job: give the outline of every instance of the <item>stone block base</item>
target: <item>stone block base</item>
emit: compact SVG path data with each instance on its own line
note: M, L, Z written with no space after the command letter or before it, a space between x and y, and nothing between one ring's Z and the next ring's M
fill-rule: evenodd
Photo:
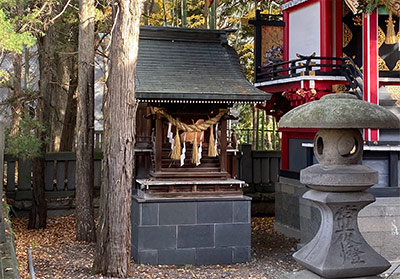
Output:
M400 220L400 197L387 197L385 198L377 198L375 203L368 206L361 211L358 218L358 222L361 232L368 243L372 247L383 256L390 261L400 262L400 232L399 228Z
M139 264L201 265L212 264L230 264L250 261L251 240L250 198L244 196L221 198L157 198L139 198L134 195L132 203L132 257Z

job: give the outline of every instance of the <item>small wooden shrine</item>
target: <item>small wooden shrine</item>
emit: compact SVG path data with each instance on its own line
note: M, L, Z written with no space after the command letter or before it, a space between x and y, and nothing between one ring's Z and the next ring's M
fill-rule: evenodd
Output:
M241 103L261 104L270 98L269 94L255 88L245 79L235 51L228 45L225 31L211 30L196 30L160 27L142 27L140 35L136 95L139 105L137 114L136 175L136 190L132 198L132 257L139 264L168 264L181 265L230 264L250 261L251 237L250 198L243 195L241 187L245 186L245 182L236 179L236 155L238 151L235 136L231 137L227 130L227 121L231 116L229 110L234 104Z
M245 79L235 51L228 45L225 31L196 30L152 27L142 27L140 35L140 44L137 68L137 83L136 96L139 103L137 120L136 187L148 194L169 197L188 195L242 194L243 181L236 180L236 161L237 143L227 132L227 120L231 118L229 108L238 103L261 104L270 98L269 94L255 88Z

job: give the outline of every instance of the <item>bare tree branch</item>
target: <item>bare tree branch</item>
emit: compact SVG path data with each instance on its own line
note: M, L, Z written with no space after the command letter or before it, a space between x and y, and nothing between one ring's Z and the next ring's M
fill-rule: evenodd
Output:
M111 44L112 40L113 31L115 27L119 14L120 10L119 6L117 4L117 9L116 14L112 28L110 34L110 40L108 45L107 46L105 51L109 51L108 50Z
M64 13L67 8L68 7L71 0L68 0L66 4L60 13L58 14L49 21L52 22L53 22Z

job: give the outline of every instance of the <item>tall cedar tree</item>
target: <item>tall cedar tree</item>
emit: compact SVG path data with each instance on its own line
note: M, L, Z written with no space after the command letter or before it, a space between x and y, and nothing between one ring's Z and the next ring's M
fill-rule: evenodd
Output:
M57 80L55 68L55 38L56 34L54 25L51 25L46 31L44 35L38 39L39 59L40 82L39 85L39 97L37 102L36 113L37 118L42 124L45 129L37 129L36 134L41 141L40 152L40 156L33 158L33 170L32 205L29 218L28 229L41 229L46 227L47 213L47 203L45 197L45 191L44 187L45 183L45 162L44 155L48 148L47 132L50 128L50 104L51 96L50 94L56 90L56 80Z
M75 215L76 219L76 237L78 241L95 242L95 236L94 213L93 205L94 171L94 60L95 56L94 47L94 27L95 11L94 0L79 0L80 15L78 65L77 118L77 146L76 155L77 159L76 164L76 211Z
M97 246L94 264L94 272L113 277L127 277L129 272L131 241L131 224L130 220L132 187L134 167L134 151L137 107L135 99L136 66L138 51L139 28L142 0L113 0L113 26L111 47L109 56L111 60L108 82L108 91L104 105L104 143L103 176L101 188L100 207L100 215Z

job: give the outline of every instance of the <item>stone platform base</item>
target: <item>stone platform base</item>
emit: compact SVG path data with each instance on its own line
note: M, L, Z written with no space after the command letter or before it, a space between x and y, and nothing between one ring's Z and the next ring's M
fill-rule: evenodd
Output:
M250 261L251 245L251 239L250 198L242 196L235 197L179 198L139 198L134 195L132 203L132 257L139 264L199 265L214 264L230 264Z
M327 279L325 278L320 276L310 271L306 270L302 270L302 271L292 273L284 275L282 278L285 279ZM355 277L344 278L340 278L343 279L382 279L382 277L376 276L371 276L367 277L359 277L353 278Z

